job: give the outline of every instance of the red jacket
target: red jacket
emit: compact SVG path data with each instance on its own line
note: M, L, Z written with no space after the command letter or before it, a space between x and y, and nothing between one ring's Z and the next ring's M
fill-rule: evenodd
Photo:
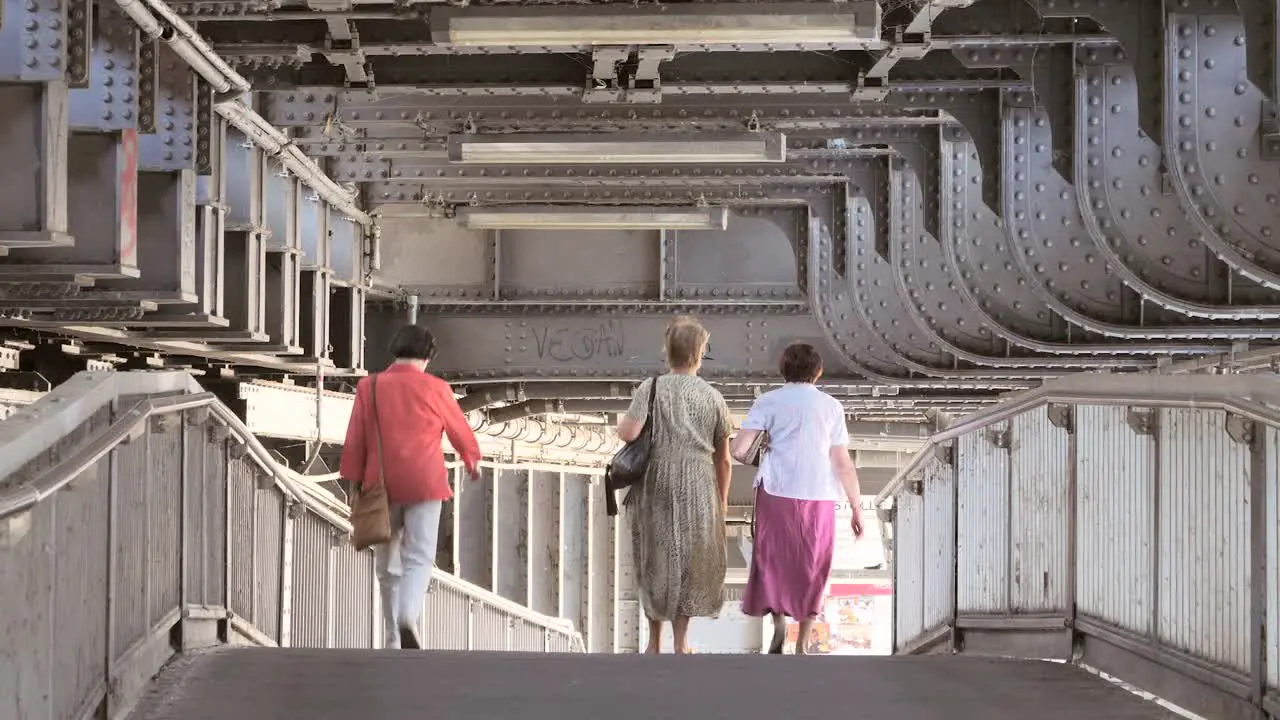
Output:
M391 502L405 504L450 499L452 494L442 452L442 433L446 436L469 469L474 469L482 457L479 444L449 386L445 381L407 364L393 364L377 377L377 407L385 460L387 494ZM371 377L365 377L358 383L340 464L340 473L343 478L362 481L366 486L378 478L379 468L377 447L372 418Z

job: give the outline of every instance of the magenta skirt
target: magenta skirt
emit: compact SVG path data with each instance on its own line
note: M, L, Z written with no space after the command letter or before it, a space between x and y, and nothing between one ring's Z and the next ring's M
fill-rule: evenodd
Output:
M750 571L742 602L742 612L749 616L765 616L776 612L795 619L807 619L820 614L825 587L829 579L834 549L835 501L801 500L772 496L759 486L756 490L755 530Z

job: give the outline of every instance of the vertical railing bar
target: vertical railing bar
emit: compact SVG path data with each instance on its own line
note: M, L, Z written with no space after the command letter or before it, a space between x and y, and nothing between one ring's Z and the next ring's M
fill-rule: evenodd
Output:
M1011 418L1005 424L1006 441L1003 450L1006 464L1005 483L1006 502L1005 523L1005 573L1006 595L1004 612L1012 615L1014 604L1013 582L1014 572L1014 556L1013 519L1015 513L1013 504L1014 494L1014 465L1013 460L1014 422Z
M189 492L188 486L189 482L188 460L189 446L187 435L186 412L180 414L177 426L180 437L178 498L179 508L179 524L177 536L178 541L179 589L178 603L181 617L185 616L189 602L190 592L188 573L189 564L187 532L190 526L190 515L187 501Z
M1266 717L1268 713L1263 709L1267 683L1267 663L1266 612L1268 597L1267 554L1267 480L1268 476L1267 449L1267 426L1261 423L1253 423L1250 447L1250 596L1250 636L1251 674L1250 699L1257 709L1260 717Z
M261 556L261 531L259 519L259 507L261 491L257 488L256 478L250 478L250 500L248 510L251 527L250 539L251 543L249 562L249 578L250 586L248 594L249 605L247 609L248 615L246 619L252 626L259 627L261 615L260 609L261 605L261 586L259 579ZM246 458L243 464L245 471L252 472L252 466Z
M1150 642L1153 647L1160 645L1160 617L1162 601L1161 584L1162 584L1160 555L1162 551L1162 515L1161 508L1164 465L1163 458L1163 433L1167 424L1166 411L1160 408L1151 408L1151 415L1153 427L1151 435L1154 447L1153 464L1153 480L1151 494L1153 530L1150 553L1152 604L1151 617Z
M1077 408L1073 405L1067 407L1068 419L1065 429L1067 434L1066 525L1066 569L1065 586L1066 618L1072 643L1074 647L1077 606L1077 568L1078 556L1076 547L1078 531L1078 435L1076 426Z
M325 627L324 648L335 648L336 604L335 600L336 580L335 566L337 553L331 527L329 542L325 559Z
M292 573L294 550L294 523L291 510L296 500L282 491L283 499L281 517L282 539L280 571L278 636L277 640L279 647L290 647L292 643L291 624L293 592Z
M952 460L951 468L952 484L952 525L951 572L951 620L950 645L952 653L958 653L960 649L960 632L958 628L959 552L958 546L960 537L959 528L960 512L959 514L960 440L953 441L951 454Z
M223 565L224 585L222 591L223 608L226 612L226 617L230 618L232 605L230 600L233 581L232 564L233 554L232 550L233 486L231 479L232 466L230 460L230 454L227 440L218 440L223 470L221 479L223 483L224 505L224 534L222 539L223 553Z
M143 505L144 556L145 560L142 573L143 588L144 628L150 630L154 613L152 593L153 589L150 570L152 562L157 551L154 547L152 535L153 515L153 491L150 483L142 479L141 484L144 498ZM145 432L135 442L142 443L142 468L148 468L152 466L151 445L151 426L148 420ZM135 472L139 469L134 467Z
M106 612L107 625L106 644L107 661L106 666L107 705L110 712L112 706L112 680L116 663L117 628L114 619L114 611L117 601L119 564L115 548L118 532L118 479L119 445L108 454L107 540L105 546L107 554L107 579ZM118 400L112 400L110 404L110 417L115 420L118 410Z
M364 553L366 557L366 563L370 568L372 580L370 584L371 606L373 611L371 614L370 639L369 648L380 648L379 634L382 623L381 595L374 552ZM426 638L425 620L427 616L425 611L420 615L423 619L419 624L419 630ZM431 588L429 583L427 592L430 593Z
M474 636L475 632L474 623L474 610L476 602L473 598L467 598L467 611L465 641L465 649L469 651L474 650Z
M505 650L509 652L513 650L516 617L509 615L507 618L504 641L505 645Z

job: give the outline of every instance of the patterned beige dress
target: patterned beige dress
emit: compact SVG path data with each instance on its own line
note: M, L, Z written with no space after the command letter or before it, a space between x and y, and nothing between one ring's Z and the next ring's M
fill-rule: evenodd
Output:
M726 540L723 513L715 476L714 449L730 434L732 422L723 396L702 379L691 375L669 374L658 378L651 454L644 483L629 492L622 505L632 516L632 539L642 606L650 620L671 620L678 616L717 617L724 602L724 580L726 572ZM647 418L649 390L654 378L644 381L634 395L627 415L642 424Z

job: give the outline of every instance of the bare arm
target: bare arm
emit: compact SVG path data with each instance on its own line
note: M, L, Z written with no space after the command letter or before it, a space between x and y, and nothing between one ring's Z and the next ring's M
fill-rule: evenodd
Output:
M629 415L624 415L619 420L616 429L616 433L621 440L626 443L630 443L638 437L643 427L643 421L637 420Z
M730 443L727 437L717 444L714 454L716 478L718 488L720 495L722 506L727 509L729 491L731 482L732 462L730 455Z
M756 438L762 431L756 430L740 429L732 441L731 450L732 457L742 463L746 463L746 456Z
M847 447L843 445L835 445L830 448L829 453L832 466L849 501L852 510L853 520L852 525L855 536L861 537L863 531L861 517L861 491L856 469Z

